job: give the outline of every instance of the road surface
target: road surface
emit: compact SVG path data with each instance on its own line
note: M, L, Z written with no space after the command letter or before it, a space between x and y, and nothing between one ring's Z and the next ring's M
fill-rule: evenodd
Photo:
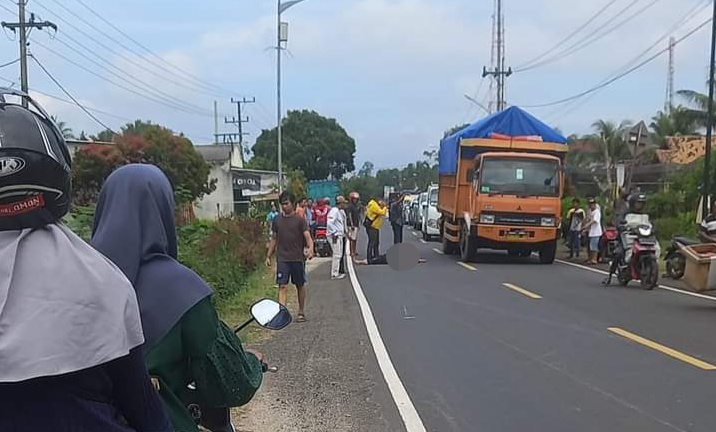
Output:
M395 272L387 266L356 266L356 274L392 363L427 431L476 431L499 432L547 431L552 432L623 431L627 432L696 431L713 432L716 428L716 301L663 290L643 291L637 285L604 287L601 282L605 275L566 264L539 265L535 259L516 261L502 255L481 253L477 263L462 266L455 257L438 254L439 243L424 243L406 229L405 240L415 245L429 262L408 272ZM390 232L382 232L383 250L393 241ZM365 237L359 251L365 253Z

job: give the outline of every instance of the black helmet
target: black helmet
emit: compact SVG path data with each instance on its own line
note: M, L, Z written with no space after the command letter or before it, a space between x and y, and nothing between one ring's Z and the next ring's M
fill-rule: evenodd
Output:
M641 193L636 193L630 195L628 199L629 210L634 211L640 203L641 207L638 211L640 211L645 206L647 199L645 194Z
M16 90L0 88L0 231L17 230L28 228L38 228L57 221L68 212L71 200L71 161L69 151L61 132L48 115L29 95ZM6 101L5 95L15 96L27 101L30 108L26 108L19 104Z

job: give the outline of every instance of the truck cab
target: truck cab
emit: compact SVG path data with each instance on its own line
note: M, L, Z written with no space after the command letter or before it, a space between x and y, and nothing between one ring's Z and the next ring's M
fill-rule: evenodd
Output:
M507 250L510 255L528 257L534 250L543 255L545 261L553 261L558 231L563 181L561 160L555 156L539 154L511 153L496 153L484 153L476 157L472 166L471 205L470 212L475 220L477 243L479 247Z

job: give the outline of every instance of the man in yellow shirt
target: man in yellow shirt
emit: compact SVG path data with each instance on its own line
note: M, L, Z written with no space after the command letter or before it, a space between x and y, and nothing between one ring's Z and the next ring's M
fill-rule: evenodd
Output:
M372 259L378 258L380 254L379 247L379 241L380 231L387 213L387 206L383 199L372 198L369 202L366 209L366 214L364 222L368 237L367 258L368 262Z

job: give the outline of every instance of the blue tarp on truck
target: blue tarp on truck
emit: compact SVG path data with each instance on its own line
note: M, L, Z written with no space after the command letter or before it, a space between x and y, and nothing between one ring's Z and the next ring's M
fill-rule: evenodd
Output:
M456 170L461 140L474 138L489 139L497 135L512 137L523 137L527 136L538 137L545 142L566 145L568 139L554 129L520 108L514 106L484 118L445 138L441 142L439 152L439 175L445 174L450 175L455 174Z
M338 181L334 180L317 180L313 181L309 181L307 187L308 197L314 201L320 198L330 198L332 203L334 201L336 196L340 194L340 186Z

